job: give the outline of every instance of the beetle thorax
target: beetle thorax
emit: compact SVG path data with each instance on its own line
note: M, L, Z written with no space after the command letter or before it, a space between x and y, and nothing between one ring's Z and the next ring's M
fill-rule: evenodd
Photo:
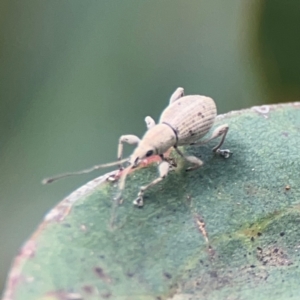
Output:
M176 136L174 132L171 127L165 124L157 124L146 132L144 136L133 153L130 160L131 164L134 165L138 164L141 160L147 157L154 155L158 155L163 154L170 148L176 144Z

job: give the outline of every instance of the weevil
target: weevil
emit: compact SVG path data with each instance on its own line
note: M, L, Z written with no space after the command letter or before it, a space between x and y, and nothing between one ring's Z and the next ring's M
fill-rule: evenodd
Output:
M171 148L175 149L179 156L191 164L187 171L194 170L202 166L203 162L198 158L194 156L184 154L178 147L186 145L192 145L196 146L203 145L216 138L221 137L220 142L211 150L227 159L231 153L228 149L220 149L224 141L229 129L228 124L221 125L215 129L210 137L206 139L202 139L208 132L211 128L215 120L217 113L216 105L213 99L207 96L195 95L184 95L184 89L179 86L170 97L169 104L162 113L157 125L152 117L148 116L145 119L147 130L142 139L134 135L123 135L119 138L118 149L118 160L112 163L97 165L89 169L77 172L64 174L44 180L43 183L49 183L61 178L68 176L87 173L97 169L111 166L118 165L121 172L121 176L119 186L119 194L117 198L120 200L125 186L126 177L130 170L138 167L144 159L157 155L161 157L161 161L158 166L159 176L147 185L140 187L137 197L133 202L136 206L143 206L143 197L146 190L160 182L167 176L171 166L170 161L165 157L165 153ZM125 143L137 146L129 158L122 159L123 149L124 142ZM123 163L128 162L130 163L124 170Z

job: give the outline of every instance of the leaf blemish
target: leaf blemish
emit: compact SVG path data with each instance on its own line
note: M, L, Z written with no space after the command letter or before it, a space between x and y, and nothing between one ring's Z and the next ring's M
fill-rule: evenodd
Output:
M91 294L93 293L93 288L94 290L93 286L88 285L84 285L86 286L83 286L83 289L86 293Z
M110 277L106 274L105 273L101 267L95 267L94 272L95 270L96 275L100 276L98 277L100 278L106 282L107 283L111 283L111 281L112 281Z

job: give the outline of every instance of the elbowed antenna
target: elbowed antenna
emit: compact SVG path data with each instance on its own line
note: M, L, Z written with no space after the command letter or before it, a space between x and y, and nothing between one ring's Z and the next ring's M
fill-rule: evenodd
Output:
M71 176L76 175L86 174L99 169L113 166L121 164L129 160L126 158L115 162L105 164L97 165L96 165L88 169L83 170L81 171L66 173L62 174L52 177L46 178L42 180L42 184L48 184L63 178Z

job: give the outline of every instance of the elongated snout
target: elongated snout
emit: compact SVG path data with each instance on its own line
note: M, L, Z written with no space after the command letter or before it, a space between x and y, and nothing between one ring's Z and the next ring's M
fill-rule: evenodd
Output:
M129 161L129 166L127 167L135 168L140 164L141 160L137 155L134 155L134 152L129 158L128 163Z

